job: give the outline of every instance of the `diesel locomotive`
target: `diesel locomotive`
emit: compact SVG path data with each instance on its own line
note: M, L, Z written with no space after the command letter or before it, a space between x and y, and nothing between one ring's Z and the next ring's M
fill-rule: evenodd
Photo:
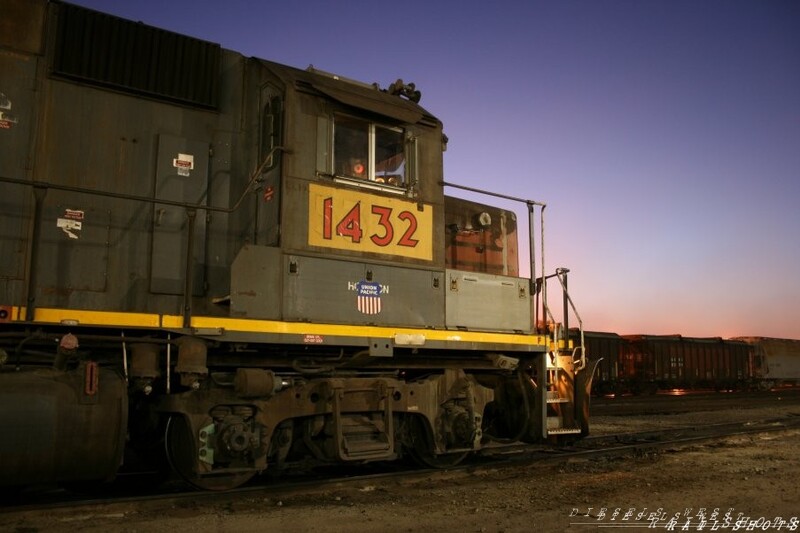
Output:
M580 336L572 341L560 325L576 314L566 290L567 269L545 270L542 203L453 185L443 179L443 153L447 142L441 122L421 106L418 88L399 80L384 89L313 69L298 69L242 55L218 45L59 1L0 0L0 351L0 486L106 482L131 469L166 465L196 487L215 490L233 489L263 471L280 472L297 464L386 461L408 456L435 467L454 465L470 453L496 442L556 442L587 434L592 369ZM491 205L499 199L522 202L529 228L520 232L516 212ZM518 233L530 238L530 276L521 276ZM554 318L547 300L548 288L563 299L564 317Z

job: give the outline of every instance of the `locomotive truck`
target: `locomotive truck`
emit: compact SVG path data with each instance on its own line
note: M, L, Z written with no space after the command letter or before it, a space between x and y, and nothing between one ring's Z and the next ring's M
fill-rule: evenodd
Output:
M566 286L567 269L546 272L542 254L544 204L487 191L482 202L455 197L482 193L443 181L443 124L419 104L420 91L400 80L383 89L310 68L302 70L235 53L215 44L58 1L0 0L0 353L0 486L106 482L135 465L167 465L199 489L228 490L267 470L277 472L304 461L353 464L411 456L431 466L450 466L495 441L556 442L586 434L592 370L581 343L568 340L565 328L535 326L557 323L547 302L548 279L574 314ZM530 277L520 277L517 215L492 205L498 197L521 203L528 215Z

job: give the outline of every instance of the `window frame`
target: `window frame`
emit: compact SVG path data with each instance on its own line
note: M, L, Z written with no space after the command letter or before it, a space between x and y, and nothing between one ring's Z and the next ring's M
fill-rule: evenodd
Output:
M413 186L414 178L410 164L414 157L412 151L416 149L415 139L405 127L399 126L393 126L363 117L345 113L336 112L331 116L330 157L329 165L331 169L331 176L334 182L352 185L362 188L404 195L413 196ZM337 124L342 118L367 124L367 176L363 178L338 174L336 170L337 155L336 150L336 132ZM376 170L376 141L378 128L399 134L403 147L404 160L401 185L394 185L377 181Z

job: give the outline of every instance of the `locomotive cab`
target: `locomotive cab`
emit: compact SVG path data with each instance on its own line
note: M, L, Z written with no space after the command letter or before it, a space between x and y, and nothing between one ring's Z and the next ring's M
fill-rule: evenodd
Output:
M254 222L254 242L243 245L232 264L230 301L232 317L352 324L379 324L444 328L443 188L441 182L442 152L442 125L416 104L396 95L314 70L301 71L261 61L261 69L269 87L282 87L285 105L279 162L264 174L265 194L256 208L260 211Z
M238 252L231 271L231 316L294 321L525 332L532 332L531 303L527 279L518 278L516 218L512 212L444 195L442 172L443 133L441 123L414 103L399 96L315 70L300 71L261 61L267 87L283 87L283 95L265 97L265 130L273 130L276 123L285 125L278 144L274 133L263 136L271 140L261 153L278 160L264 174L265 191L257 207L259 214L254 223L254 242L245 244ZM269 113L285 98L287 116L278 118Z

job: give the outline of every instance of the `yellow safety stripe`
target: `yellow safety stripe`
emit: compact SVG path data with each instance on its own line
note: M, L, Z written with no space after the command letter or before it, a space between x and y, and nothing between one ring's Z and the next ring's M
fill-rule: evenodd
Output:
M79 310L52 308L35 308L33 321L41 323L66 324L73 324L101 326L144 327L157 328L161 327L161 318L159 314ZM25 307L14 307L11 316L11 321L24 321L27 311Z
M394 338L398 335L418 335L429 341L524 345L546 345L547 340L544 336L521 334L392 327L299 322L200 316L192 316L191 321L191 328L207 329L220 328L227 332L355 337L360 338ZM158 314L76 310L52 308L36 308L34 315L34 323L71 324L87 326L140 327L172 329L183 329L183 317L179 315L162 315ZM26 307L12 307L11 321L25 321Z
M264 333L276 333L306 335L308 334L373 338L393 338L397 335L423 335L426 340L464 342L519 344L545 344L545 337L534 335L497 333L387 327L383 326L344 325L317 323L289 322L249 319L240 319L192 316L191 326L195 328L222 328L229 331ZM164 316L163 326L169 328L178 328L182 326L183 316Z

